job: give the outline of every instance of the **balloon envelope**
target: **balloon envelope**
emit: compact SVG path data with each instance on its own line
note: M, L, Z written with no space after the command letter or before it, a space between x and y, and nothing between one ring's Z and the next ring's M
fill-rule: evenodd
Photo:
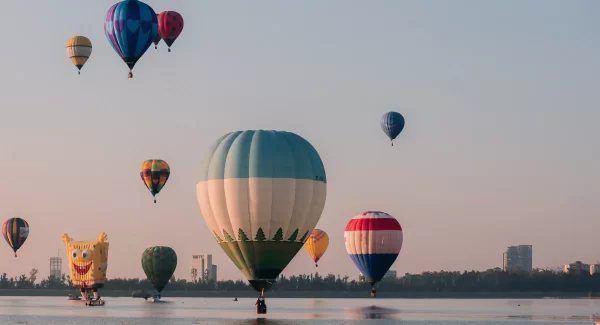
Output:
M373 285L381 280L396 259L401 249L403 241L403 234L402 229L398 221L393 217L385 212L375 211L368 211L351 219L345 229L344 235L346 250L352 260L359 270L365 277L367 281Z
M167 162L163 160L157 159L151 159L143 162L141 168L140 175L144 183L153 196L153 197L160 192L165 185L170 175L170 168Z
M28 237L29 233L29 225L24 219L18 218L10 218L4 222L2 229L3 235L6 241L13 250L15 254L18 249L22 246Z
M396 112L388 112L383 115L381 122L381 127L385 133L390 139L392 141L401 133L404 128L405 124L405 119L400 113Z
M151 45L158 33L158 27L157 16L153 9L143 2L136 0L124 0L113 5L108 11L104 25L105 33L112 47L131 70Z
M156 290L160 293L168 283L175 271L177 264L177 256L175 252L172 248L163 246L148 247L143 253L141 259L142 267L148 279L153 285Z
M319 229L314 229L306 242L304 246L307 251L316 264L324 254L328 247L329 242L329 238L326 232Z
M66 45L66 51L73 64L80 70L84 65L87 61L91 55L92 51L92 43L87 37L83 36L74 36L70 38Z
M229 133L217 140L209 150L201 169L201 179L197 186L197 196L200 209L207 225L221 247L257 291L268 290L279 275L301 248L316 225L324 208L326 196L326 178L324 166L316 150L308 141L293 133L281 131L249 130Z
M184 21L182 16L178 13L174 11L163 11L158 16L158 30L159 34L167 45L169 47L173 46L172 45L182 32L184 25Z

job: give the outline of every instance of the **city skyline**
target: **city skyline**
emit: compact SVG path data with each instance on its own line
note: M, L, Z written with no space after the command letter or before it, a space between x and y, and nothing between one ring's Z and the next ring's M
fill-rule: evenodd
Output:
M327 200L317 227L328 232L330 244L317 269L303 248L282 273L358 274L344 247L344 227L351 218L369 210L386 211L401 223L404 239L402 250L392 268L401 274L435 270L481 270L500 265L499 253L514 242L536 246L534 266L561 265L577 260L590 262L600 259L592 241L599 226L600 161L600 111L596 108L600 47L595 40L600 2L525 1L480 2L463 0L441 3L414 1L349 2L344 0L296 2L268 0L251 4L243 1L144 0L158 11L175 9L185 15L185 29L169 53L163 43L156 51L152 46L136 65L133 79L127 79L127 68L108 43L102 26L108 9L115 1L57 1L35 3L9 0L5 6L7 26L19 26L19 32L4 35L12 50L2 51L3 118L0 122L0 159L4 173L0 182L1 218L21 217L30 224L30 234L16 257L6 243L0 246L3 273L22 274L38 268L40 279L49 276L48 260L59 248L67 270L62 235L67 232L74 240L92 240L104 231L110 244L107 277L145 277L139 259L145 248L158 245L173 247L181 261L174 276L189 279L189 255L209 251L222 279L243 279L242 275L217 244L204 221L196 199L195 187L200 178L201 162L212 143L227 132L250 129L273 129L294 132L309 141L321 156L327 175ZM153 158L167 160L172 174L155 203L138 175L141 162ZM94 50L79 76L65 52L65 44L72 35L87 35ZM406 117L406 127L392 146L379 125L381 116L392 109Z

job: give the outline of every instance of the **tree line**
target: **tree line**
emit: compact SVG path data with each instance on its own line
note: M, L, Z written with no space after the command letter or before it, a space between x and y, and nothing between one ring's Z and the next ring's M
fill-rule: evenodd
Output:
M408 273L398 278L384 278L376 287L379 292L600 292L600 275L559 273L548 270L537 269L530 273L507 273L498 268L482 271L452 271L424 272L420 274L412 274ZM348 276L329 274L323 276L318 273L279 277L271 290L282 291L363 291L372 289L370 285L360 280L350 280ZM65 289L72 288L72 282L68 275L62 274L61 279L52 276L37 282L38 269L32 269L28 276L23 274L17 277L8 277L6 273L0 274L0 289ZM172 277L165 291L253 291L246 280L209 281L176 279ZM148 279L133 278L116 278L106 280L104 290L154 290Z

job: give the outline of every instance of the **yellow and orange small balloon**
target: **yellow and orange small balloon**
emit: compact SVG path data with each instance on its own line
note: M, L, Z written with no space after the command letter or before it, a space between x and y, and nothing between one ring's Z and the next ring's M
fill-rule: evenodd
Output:
M68 256L69 273L74 287L79 288L99 288L103 287L106 280L107 264L109 245L106 233L102 232L96 240L90 241L73 241L66 233L62 236L65 243Z
M318 267L317 263L324 254L328 248L329 240L327 233L325 231L318 229L314 229L304 245L305 248L315 263L315 266Z

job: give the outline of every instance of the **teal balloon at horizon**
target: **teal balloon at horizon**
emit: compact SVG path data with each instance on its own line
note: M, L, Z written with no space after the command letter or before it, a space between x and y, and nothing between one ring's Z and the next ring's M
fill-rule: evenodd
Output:
M276 279L303 246L319 220L325 204L327 181L324 165L317 151L308 141L296 134L284 131L249 130L229 133L221 137L210 147L201 168L201 178L197 185L197 199L203 218L217 242L255 290L260 292L269 290Z

